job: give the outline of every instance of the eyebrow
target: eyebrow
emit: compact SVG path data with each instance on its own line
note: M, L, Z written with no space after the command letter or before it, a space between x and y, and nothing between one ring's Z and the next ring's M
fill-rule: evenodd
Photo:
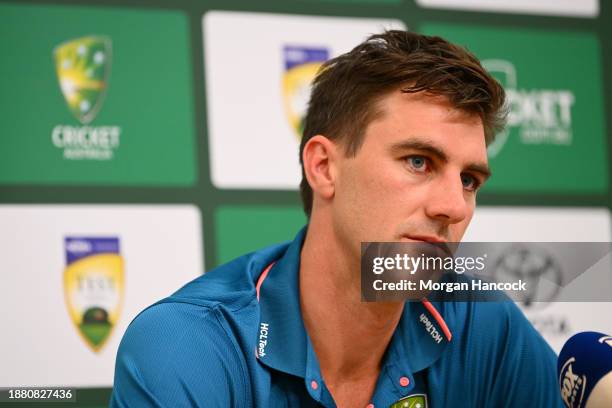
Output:
M410 139L391 145L390 150L393 153L398 153L407 150L415 150L427 152L441 161L445 163L449 162L448 156L444 151L444 150L438 147L433 143L425 141L412 139ZM464 167L465 169L471 171L479 173L483 176L485 180L491 176L492 172L487 164L479 162L473 162Z

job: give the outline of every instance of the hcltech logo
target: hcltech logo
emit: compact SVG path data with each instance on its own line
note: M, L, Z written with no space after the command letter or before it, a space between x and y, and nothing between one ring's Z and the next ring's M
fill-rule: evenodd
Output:
M64 125L58 125L53 128L51 137L54 146L63 150L64 159L80 160L84 159L97 160L107 160L112 159L114 151L119 147L121 128L117 126L87 126L97 115L101 109L107 91L111 65L112 48L110 38L102 36L88 36L68 41L56 47L54 51L55 63L60 89L70 111L82 126Z
M528 89L519 87L516 69L511 62L499 59L482 60L483 66L497 79L506 90L507 102L509 109L507 128L498 135L496 141L488 147L489 157L495 157L502 149L508 137L516 135L522 144L535 145L549 144L554 145L570 145L572 141L572 107L575 102L575 94L569 89Z
M329 59L329 50L321 47L289 46L285 46L283 50L283 56L285 72L283 78L282 91L286 114L289 122L300 140L302 136L303 126L303 120L305 116L310 95L312 82L322 64Z
M269 331L269 324L267 323L263 323L263 321L260 325L259 341L257 353L258 357L262 357L266 356L265 349L268 343Z
M66 237L65 241L66 267L64 274L64 290L67 307L71 318L77 330L87 344L93 351L98 352L108 339L118 320L123 302L124 282L123 259L119 253L119 238L107 238Z

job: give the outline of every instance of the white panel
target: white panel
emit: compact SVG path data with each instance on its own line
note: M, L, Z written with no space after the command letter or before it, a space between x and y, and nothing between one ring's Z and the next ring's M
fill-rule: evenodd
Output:
M320 47L327 49L331 58L350 50L371 34L379 33L387 28L405 28L399 20L302 16L258 13L212 11L203 16L203 26L210 151L211 157L211 177L214 184L221 188L272 189L297 189L301 176L299 161L299 137L291 127L285 113L281 86L284 72L283 47L289 45Z
M612 237L612 229L610 213L607 208L577 208L483 207L479 207L466 234L464 241L481 242L610 242ZM526 307L519 305L529 319L545 338L557 353L570 336L581 331L598 331L612 335L612 303L600 302L554 302L540 303ZM594 290L608 290L612 284L610 273L605 277L596 277L586 272L563 290L579 290L584 293L586 284ZM604 259L610 266L610 255ZM598 283L598 287L593 286L594 277ZM603 269L599 267L598 274Z
M418 4L424 7L480 11L506 12L511 13L562 16L589 17L597 17L599 14L599 0L417 0Z
M477 242L610 242L612 228L609 210L605 208L565 208L553 207L477 207L475 214L463 240Z
M0 386L47 386L106 387L112 385L116 352L123 333L132 319L145 307L167 296L203 272L203 262L200 213L196 206L186 205L0 205L0 319L2 323L2 334L0 338ZM118 237L120 242L120 253L124 259L125 293L123 307L117 324L108 341L98 353L92 351L80 336L70 318L64 297L63 276L66 263L65 259L64 238L69 236Z

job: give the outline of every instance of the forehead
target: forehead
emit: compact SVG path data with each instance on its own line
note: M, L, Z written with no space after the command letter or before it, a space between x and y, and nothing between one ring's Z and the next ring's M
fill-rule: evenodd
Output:
M409 94L396 91L382 98L377 104L378 115L368 126L365 133L362 148L377 150L386 146L400 143L406 140L426 142L436 145L445 151L449 157L453 157L486 162L486 150L484 126L478 114L471 114L457 109L444 97L425 95L421 93Z

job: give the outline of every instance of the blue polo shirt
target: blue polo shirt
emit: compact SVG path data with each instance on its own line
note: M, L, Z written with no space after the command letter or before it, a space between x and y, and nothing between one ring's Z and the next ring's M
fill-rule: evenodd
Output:
M194 280L169 297L147 308L134 319L123 337L117 356L111 407L336 407L322 377L319 364L301 317L298 285L300 253L305 233L303 229L292 243L273 246L244 256L217 268ZM562 403L556 382L556 355L512 302L408 302L383 359L371 406L401 408L456 407L561 407Z

